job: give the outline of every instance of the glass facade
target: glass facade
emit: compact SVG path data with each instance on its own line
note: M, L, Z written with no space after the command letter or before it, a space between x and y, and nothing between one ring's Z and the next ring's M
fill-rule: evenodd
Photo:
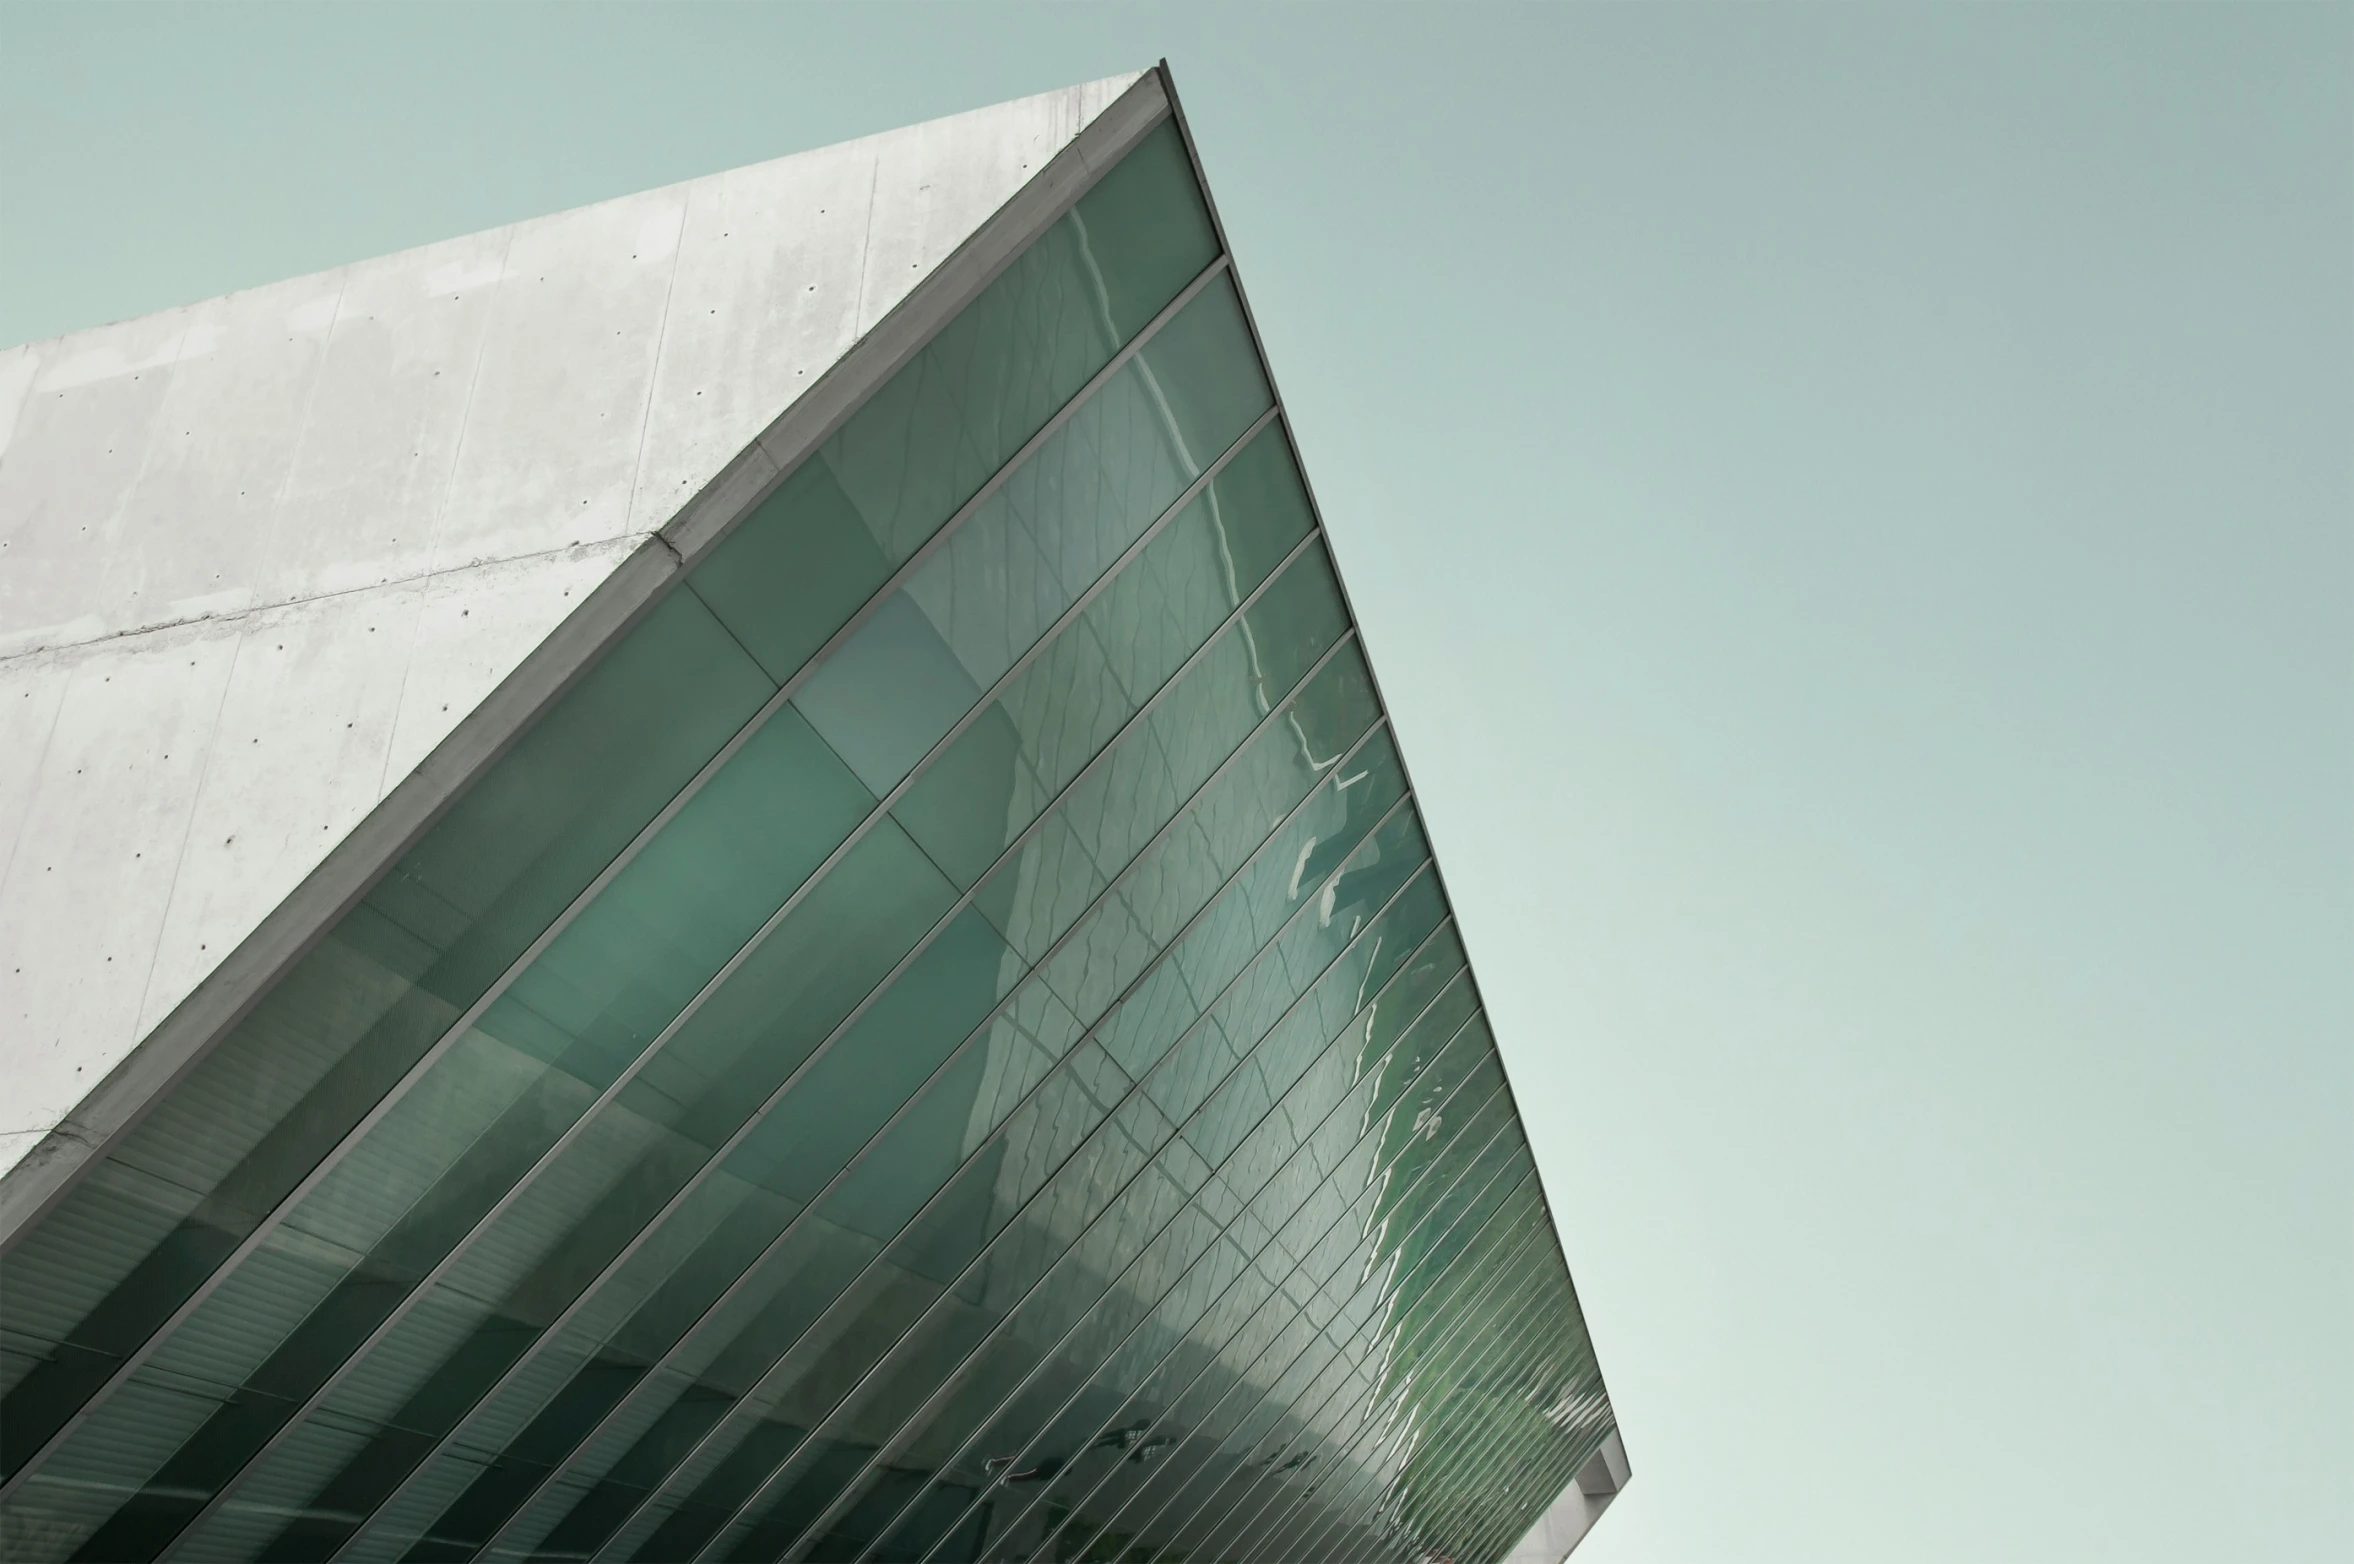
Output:
M0 1548L10 1560L1344 1560L1497 1559L1596 1449L1612 1417L1436 865L1187 151L1165 120L857 411L540 720L16 1249L0 1278Z

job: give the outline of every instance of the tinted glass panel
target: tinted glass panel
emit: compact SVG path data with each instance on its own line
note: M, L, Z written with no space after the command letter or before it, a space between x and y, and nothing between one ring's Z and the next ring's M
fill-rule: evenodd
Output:
M1162 125L907 363L512 749L13 1256L1 1281L1 1553L10 1558L245 1560L1500 1558L1610 1429L1611 1413L1436 864L1180 135Z
M787 680L974 492L1216 256L1216 244L1173 126L1164 125L1126 158L948 325L784 482L694 573L694 588L777 681Z

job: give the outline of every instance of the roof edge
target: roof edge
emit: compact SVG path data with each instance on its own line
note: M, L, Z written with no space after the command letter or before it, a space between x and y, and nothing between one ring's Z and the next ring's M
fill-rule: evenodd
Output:
M0 1177L0 1255L5 1255L197 1064L506 750L749 512L1172 109L1164 67L1142 72L709 482L638 546L169 1013L67 1115Z

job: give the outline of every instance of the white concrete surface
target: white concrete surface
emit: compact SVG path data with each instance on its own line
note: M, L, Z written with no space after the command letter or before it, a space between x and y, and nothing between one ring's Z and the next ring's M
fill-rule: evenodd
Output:
M1583 1465L1571 1483L1506 1556L1502 1564L1563 1564L1629 1479L1630 1469L1621 1435L1615 1427L1605 1437L1602 1445Z
M713 506L777 469L755 442L1136 79L1131 75L1064 90L0 352L0 1176L71 1119L77 1106L583 603L661 532L709 536Z

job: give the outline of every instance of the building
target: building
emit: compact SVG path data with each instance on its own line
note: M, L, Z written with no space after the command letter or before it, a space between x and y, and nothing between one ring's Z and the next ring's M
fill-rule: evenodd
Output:
M994 107L0 354L0 942L6 961L0 1545L10 1559L1560 1559L1627 1475L1615 1423L1436 865L1163 70Z

